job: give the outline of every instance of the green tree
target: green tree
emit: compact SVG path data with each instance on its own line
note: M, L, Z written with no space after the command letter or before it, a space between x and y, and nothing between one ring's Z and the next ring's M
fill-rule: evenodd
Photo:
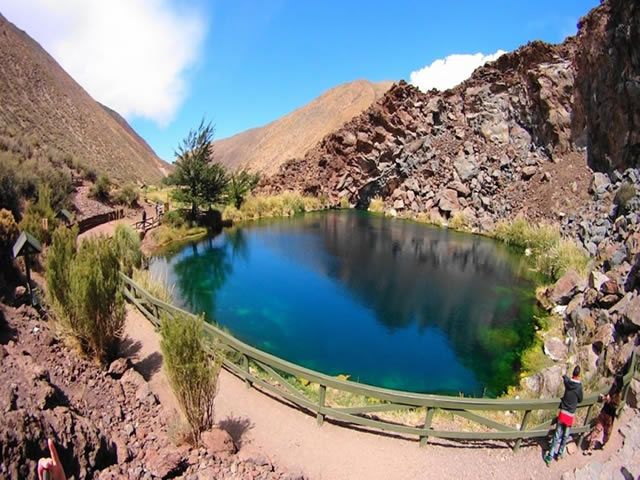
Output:
M240 208L246 197L255 187L259 180L259 174L251 174L245 169L242 170L233 173L229 176L229 180L227 188L227 197L228 203L233 204L238 209Z
M224 168L217 163L211 163L212 145L214 133L214 127L209 123L205 124L204 118L197 129L192 129L187 136L180 144L175 152L176 159L175 170L171 176L170 182L177 187L172 193L172 197L175 201L191 205L191 218L196 219L200 207L214 204L220 200L225 190L228 181Z

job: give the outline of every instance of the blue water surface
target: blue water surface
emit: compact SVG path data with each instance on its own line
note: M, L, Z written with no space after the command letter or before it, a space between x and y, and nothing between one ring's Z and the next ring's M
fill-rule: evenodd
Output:
M499 243L474 235L462 234L356 211L330 211L283 219L250 222L151 260L150 271L172 288L175 303L195 313L205 312L207 320L219 324L245 343L302 366L333 375L345 374L355 381L388 388L418 392L475 395L497 395L518 379L519 354L533 342L533 282L524 277L527 270L523 259Z

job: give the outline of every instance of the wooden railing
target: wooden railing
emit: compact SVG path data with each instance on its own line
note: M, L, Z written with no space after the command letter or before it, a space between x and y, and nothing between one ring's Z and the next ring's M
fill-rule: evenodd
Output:
M518 449L522 440L547 436L556 416L560 399L495 399L455 397L398 391L366 385L330 376L296 365L250 346L238 340L228 333L210 324L205 324L204 333L211 341L215 340L226 352L224 368L245 380L248 387L256 385L316 414L318 424L322 425L325 417L365 427L418 436L421 445L425 445L429 437L464 440L514 440L514 450ZM172 317L192 314L155 298L128 277L122 275L125 286L124 291L125 297L130 301L158 328L162 314ZM329 406L326 402L327 388L375 399L377 403L352 407ZM597 406L598 394L604 391L585 394L578 408L582 413L577 417L583 419L571 429L573 434L583 434L589 431L589 423ZM417 425L408 425L373 416L380 413L409 409L424 409L424 421ZM437 409L469 421L470 429L463 431L432 428L432 422ZM319 385L318 398L312 398L287 380L286 374ZM624 377L624 390L625 394L633 377L640 379L640 364L633 355L631 361L631 367ZM478 412L506 413L503 418L512 418L515 423L507 424L482 415ZM549 418L538 424L532 424L535 411ZM256 368L263 372L258 376ZM250 364L254 366L253 373L250 368Z
M160 225L161 221L161 217L159 214L158 216L152 217L143 221L139 221L134 223L134 229L145 233L150 230Z

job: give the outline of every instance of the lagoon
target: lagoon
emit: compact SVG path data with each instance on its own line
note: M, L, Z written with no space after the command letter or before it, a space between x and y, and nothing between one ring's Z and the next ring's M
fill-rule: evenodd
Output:
M331 375L348 375L350 379L372 385L413 392L481 396L497 396L519 380L519 355L534 341L535 285L525 258L503 244L475 235L458 233L403 220L353 210L310 213L296 217L248 222L203 240L183 245L150 260L151 274L173 288L174 303L194 313L204 312L207 320L229 330L237 339L296 364Z

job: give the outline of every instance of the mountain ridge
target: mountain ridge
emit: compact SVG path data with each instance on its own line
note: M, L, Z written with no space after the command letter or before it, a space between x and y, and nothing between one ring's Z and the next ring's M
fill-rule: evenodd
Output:
M243 168L269 175L275 173L282 163L290 159L301 157L329 132L334 130L364 110L376 100L392 85L391 81L374 83L363 79L339 85L326 91L307 104L263 126L253 128L224 139L213 142L213 159L232 169Z
M33 38L10 22L0 12L0 127L0 134L20 139L29 136L37 139L40 145L57 149L73 156L86 165L120 182L132 180L149 183L157 183L164 177L171 167L157 156L149 146L118 113L96 102Z

